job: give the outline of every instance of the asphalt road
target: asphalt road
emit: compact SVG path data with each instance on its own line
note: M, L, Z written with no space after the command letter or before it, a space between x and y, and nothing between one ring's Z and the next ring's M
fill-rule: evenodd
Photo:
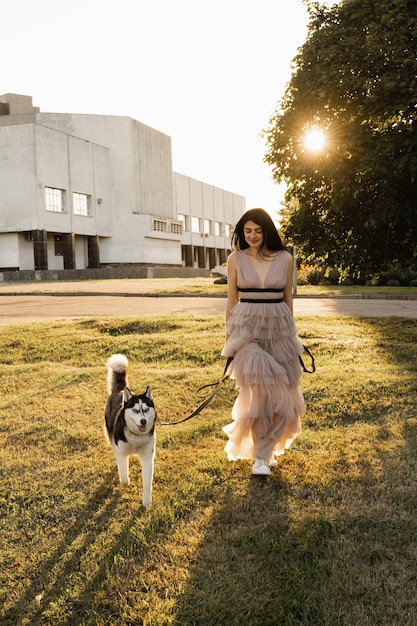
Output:
M0 288L0 325L72 318L129 316L138 317L147 316L224 315L226 301L225 297L187 296L156 296L111 292L104 295L97 291L88 293L84 283L82 292L77 292L75 286L71 283L71 291L51 293L29 293L21 291L10 293ZM325 316L384 317L395 316L417 318L417 300L388 299L328 298L311 298L295 297L294 302L294 316Z

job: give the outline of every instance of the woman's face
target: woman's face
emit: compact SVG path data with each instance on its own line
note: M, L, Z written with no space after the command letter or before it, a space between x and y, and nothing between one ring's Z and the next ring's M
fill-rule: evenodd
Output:
M262 245L264 237L263 236L263 230L261 226L250 220L245 223L243 228L244 236L246 242L252 250L257 251Z

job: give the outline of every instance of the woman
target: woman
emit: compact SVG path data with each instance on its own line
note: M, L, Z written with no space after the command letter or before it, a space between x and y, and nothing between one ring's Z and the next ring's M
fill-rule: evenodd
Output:
M284 453L301 430L300 418L305 409L304 401L300 388L302 370L299 361L303 346L298 338L292 312L292 288L293 258L285 249L269 214L262 209L253 209L246 212L236 225L232 238L232 252L228 258L227 266L228 278L228 297L226 311L226 342L222 354L227 357L233 356L230 376L235 378L239 393L232 411L233 422L222 429L230 437L225 449L230 460L243 459L253 459L252 473L265 476L270 474L270 466L276 464L274 457Z

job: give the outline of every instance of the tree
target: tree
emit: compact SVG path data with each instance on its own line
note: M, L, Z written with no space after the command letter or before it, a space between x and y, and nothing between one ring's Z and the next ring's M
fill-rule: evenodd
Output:
M265 132L267 143L266 162L271 165L274 180L288 183L285 207L282 214L282 228L285 235L296 245L303 259L321 259L351 275L362 278L396 264L407 265L417 262L417 13L415 0L342 0L341 4L329 8L307 1L310 19L307 39L294 60L293 73L286 91ZM304 132L313 127L324 129L327 139L325 148L319 152L309 152L303 142Z

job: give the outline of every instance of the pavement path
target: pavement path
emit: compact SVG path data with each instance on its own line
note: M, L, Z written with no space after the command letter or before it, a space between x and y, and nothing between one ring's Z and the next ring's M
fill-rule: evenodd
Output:
M155 282L137 281L82 281L80 282L55 282L38 284L10 283L0 285L0 325L60 319L125 316L125 317L195 315L224 315L226 300L225 296L161 295L149 293L149 289L159 289ZM417 318L417 300L351 297L324 298L296 297L294 301L294 317L309 316L331 316L386 317L395 316ZM162 286L167 281L160 281Z

